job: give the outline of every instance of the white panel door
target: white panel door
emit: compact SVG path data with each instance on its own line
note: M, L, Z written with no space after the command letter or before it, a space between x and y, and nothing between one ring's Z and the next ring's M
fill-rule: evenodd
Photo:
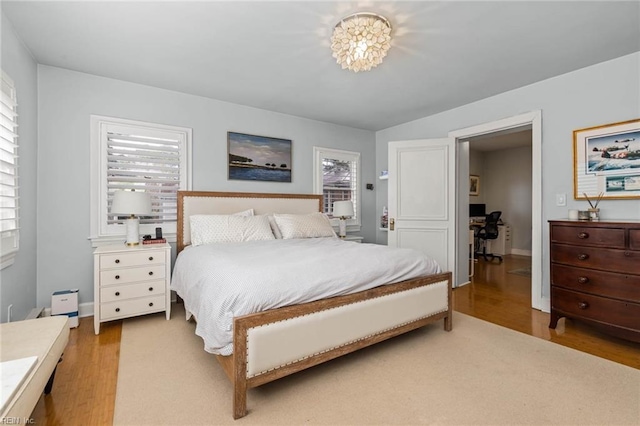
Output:
M394 247L418 249L436 260L444 271L451 271L455 273L455 236L456 232L455 219L455 140L451 138L437 139L389 142L389 173L388 206L389 212L388 245Z

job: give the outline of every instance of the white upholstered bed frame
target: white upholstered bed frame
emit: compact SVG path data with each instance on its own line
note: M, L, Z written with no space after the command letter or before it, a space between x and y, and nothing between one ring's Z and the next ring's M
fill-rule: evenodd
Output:
M357 293L267 311L234 318L234 351L231 356L216 356L234 386L233 415L235 420L247 414L246 394L249 389L434 322L444 319L444 328L448 331L452 328L451 273L447 272L382 286ZM256 215L271 213L290 213L301 214L322 211L322 195L179 191L178 196L178 253L190 244L189 216L196 214L230 214L253 208ZM206 321L202 317L196 321Z

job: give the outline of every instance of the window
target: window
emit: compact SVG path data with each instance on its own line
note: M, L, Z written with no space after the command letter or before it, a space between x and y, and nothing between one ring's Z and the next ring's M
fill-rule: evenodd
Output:
M323 210L332 220L332 225L338 226L338 221L332 217L333 203L336 201L349 200L353 201L355 216L347 221L348 230L359 230L361 214L359 184L360 162L360 153L319 147L314 147L314 193L323 193Z
M124 217L111 215L110 210L114 192L118 190L139 190L151 193L152 215L140 217L140 233L155 235L155 227L161 227L168 240L175 239L177 215L177 191L191 189L190 164L191 129L98 116L91 116L92 200L92 240L97 241L103 240L110 241L125 234Z
M17 100L15 87L12 79L2 71L1 84L0 121L0 173L1 177L0 186L0 242L1 250L0 269L11 265L18 250L19 236L18 171L18 147Z

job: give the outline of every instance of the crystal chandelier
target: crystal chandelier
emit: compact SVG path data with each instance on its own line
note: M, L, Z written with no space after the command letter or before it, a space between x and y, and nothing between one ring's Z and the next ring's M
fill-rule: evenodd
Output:
M335 26L331 40L331 48L338 64L354 72L367 71L380 64L390 48L391 32L391 25L385 17L372 13L355 13L344 18Z

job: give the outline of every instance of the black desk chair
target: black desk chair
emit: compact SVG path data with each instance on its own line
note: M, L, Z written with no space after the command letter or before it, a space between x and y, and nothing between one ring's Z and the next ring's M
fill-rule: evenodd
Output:
M490 257L492 260L496 258L502 263L502 256L491 253L486 253L487 240L494 240L498 238L498 221L501 215L501 211L494 211L487 215L486 218L485 225L477 230L476 237L483 242L482 249L482 255L485 261L488 261Z

